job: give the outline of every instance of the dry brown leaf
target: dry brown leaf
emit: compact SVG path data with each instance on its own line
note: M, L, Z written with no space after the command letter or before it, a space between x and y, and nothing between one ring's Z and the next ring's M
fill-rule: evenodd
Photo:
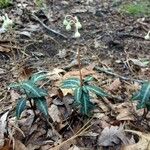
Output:
M119 90L117 89L121 86L121 82L119 78L118 78L114 80L108 88L109 91L114 91Z
M73 146L67 150L80 150L80 148L74 145L75 146Z
M114 111L115 109L115 113L119 114L116 116L117 121L118 120L133 120L134 121L135 120L134 116L132 112L133 107L131 103L126 102L119 104L116 104Z
M47 73L49 81L50 80L56 80L61 78L63 77L59 74L65 72L63 69L55 68L51 71L50 71Z
M63 94L63 96L65 96L69 94L73 95L73 90L71 89L65 89L61 88L61 90Z
M1 116L0 121L0 147L1 149L4 145L5 141L4 134L6 133L7 119L9 111L6 112Z
M50 108L49 107L48 111L53 121L58 123L61 122L61 115L60 111L59 111L57 106L53 104L52 104Z
M20 96L16 91L12 90L10 90L11 102L16 102L16 101Z
M6 53L10 52L10 49L9 48L5 48L1 46L0 47L0 52L8 52Z
M102 132L101 133L100 137L98 139L98 145L105 146L111 146L114 144L112 143L118 144L121 140L123 144L128 144L128 142L129 144L128 139L125 135L123 127L125 126L121 125L119 126L111 126L110 128L108 127L104 128Z
M21 141L17 140L15 140L15 145L14 150L28 150L26 146L25 148L25 146Z
M96 75L96 72L90 69L86 68L82 68L81 70L83 78L84 77L89 75L93 75L93 77L95 73ZM66 73L63 77L63 80L73 76L74 77L79 77L79 71L77 70L73 71L71 71Z
M9 139L5 139L5 145L1 148L0 149L1 150L13 150L13 145L11 144Z
M139 140L138 143L133 144L129 145L126 145L122 147L122 150L150 150L150 134L146 134L138 131L129 130L125 130L125 131L133 133L138 135L139 136Z

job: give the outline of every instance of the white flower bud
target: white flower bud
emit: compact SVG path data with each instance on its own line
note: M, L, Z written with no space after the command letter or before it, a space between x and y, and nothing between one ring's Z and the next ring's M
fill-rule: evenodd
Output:
M146 39L144 40L150 40L150 30L144 38Z
M76 25L76 28L81 29L82 27L81 23L78 21L77 21L75 25Z
M79 32L78 33L78 29L75 33L74 37L77 38L79 38L81 36Z
M69 22L65 19L64 18L63 25L66 26L67 26Z
M69 22L66 27L66 30L69 31L71 30L71 26Z
M13 21L10 19L9 19L7 14L6 13L4 17L3 15L3 21L4 21L2 25L3 26L1 27L6 29L10 27L11 25L12 27Z

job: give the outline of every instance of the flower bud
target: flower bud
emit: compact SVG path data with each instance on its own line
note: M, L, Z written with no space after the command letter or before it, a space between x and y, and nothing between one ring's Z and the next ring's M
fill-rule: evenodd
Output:
M10 19L9 19L7 14L6 13L4 17L3 15L3 21L2 28L5 28L6 29L10 27L11 25L12 27L13 21Z
M146 39L144 40L150 40L150 30L144 38Z
M75 24L78 29L81 29L82 27L81 23L78 21L77 20L76 24Z
M66 27L66 30L69 31L71 30L71 26L69 22Z
M78 29L75 33L74 37L77 38L81 37L80 36L80 32L79 34Z
M67 26L69 22L65 19L64 18L63 25L66 26Z

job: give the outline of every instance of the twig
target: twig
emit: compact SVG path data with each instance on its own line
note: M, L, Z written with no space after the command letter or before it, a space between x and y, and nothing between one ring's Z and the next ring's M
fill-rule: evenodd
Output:
M143 83L149 80L142 80L134 79L122 76L115 73L107 70L108 69L97 67L99 66L95 66L94 69L100 72L106 73L106 74L114 76L119 78L123 80L129 81L140 82L138 83Z
M63 34L56 31L52 29L51 29L40 20L36 15L32 13L31 15L33 16L35 20L39 22L44 28L50 32L56 34L54 35L58 35L65 39L67 39L67 37Z
M120 32L115 34L117 34L117 36L126 38L129 37L137 38L142 39L144 40L144 36L136 35L137 34L126 33Z
M63 145L68 143L68 142L73 140L78 137L83 135L93 124L92 124L88 126L84 129L85 125L73 136L65 141L64 141L59 145L58 145L51 149L52 150L59 150ZM88 121L88 123L89 123L89 122ZM87 126L87 123L86 124ZM81 130L82 129L84 130Z

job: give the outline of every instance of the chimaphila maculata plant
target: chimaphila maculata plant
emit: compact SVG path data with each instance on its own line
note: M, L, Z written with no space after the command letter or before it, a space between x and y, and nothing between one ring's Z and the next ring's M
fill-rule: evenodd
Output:
M75 106L80 106L80 110L81 114L88 116L89 116L91 111L94 107L94 104L90 101L91 97L90 98L90 93L94 93L98 96L101 97L105 97L109 96L106 92L102 91L104 90L98 87L99 86L91 85L89 82L95 79L91 76L87 76L87 77L83 79L82 76L80 60L80 56L79 51L78 49L78 61L79 69L80 79L75 77L69 78L63 81L62 82L60 86L62 88L68 89L72 89L74 92L74 102Z
M16 115L17 119L19 119L22 112L26 109L27 106L27 102L28 100L31 108L31 110L32 108L35 114L35 109L37 109L44 114L44 116L48 118L49 114L48 113L48 107L46 101L45 96L47 96L47 91L44 89L39 87L38 82L39 81L46 79L47 75L47 74L40 72L41 73L37 73L33 74L29 80L26 80L19 83L14 83L9 86L11 88L18 90L22 93L22 96L18 99L16 107Z
M137 109L141 109L144 108L144 114L142 115L146 116L148 112L149 110L150 112L150 81L148 81L144 83L143 84L140 90L132 96L132 100L134 101L137 100L138 101L137 108Z
M66 28L67 31L70 31L73 25L75 28L75 32L74 36L75 38L79 38L80 36L79 29L83 28L82 27L81 23L80 22L77 17L77 16L74 17L70 15L66 15L64 21L63 19L63 24Z

